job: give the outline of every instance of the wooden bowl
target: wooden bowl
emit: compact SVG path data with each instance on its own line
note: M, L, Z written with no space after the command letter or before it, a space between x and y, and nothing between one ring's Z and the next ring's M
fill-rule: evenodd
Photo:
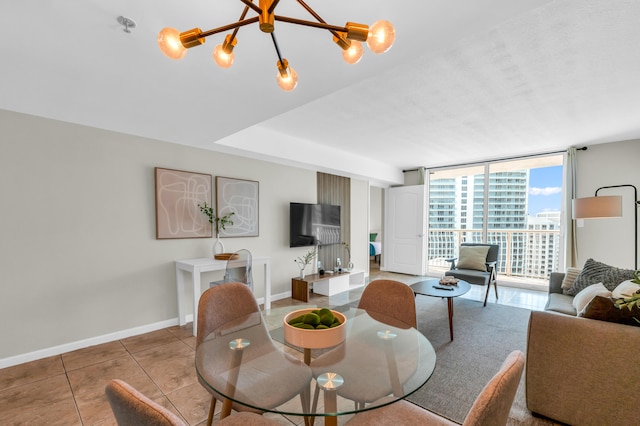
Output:
M219 260L230 260L235 259L239 256L233 253L220 253L214 255L214 259Z
M292 326L288 324L289 320L301 315L311 312L319 308L308 308L294 311L286 315L284 319L284 338L287 343L300 347L310 349L320 349L335 346L343 342L346 336L346 316L338 311L331 310L334 316L340 321L340 325L332 328L315 330L311 329L303 329Z

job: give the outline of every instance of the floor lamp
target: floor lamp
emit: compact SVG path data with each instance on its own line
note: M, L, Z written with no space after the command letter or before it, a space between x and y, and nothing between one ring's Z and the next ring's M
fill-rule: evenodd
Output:
M635 270L638 270L638 208L640 205L640 200L638 200L637 189L634 185L627 184L621 185L606 186L596 189L594 197L577 198L572 200L573 219L607 218L614 217L622 217L622 196L598 196L598 192L603 189L627 187L633 188L634 194L634 228L635 254L634 258L635 264Z

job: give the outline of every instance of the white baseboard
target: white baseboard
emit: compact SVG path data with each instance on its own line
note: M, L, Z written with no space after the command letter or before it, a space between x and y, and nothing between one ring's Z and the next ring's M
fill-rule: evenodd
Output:
M291 291L286 291L288 292L285 292L273 295L275 294L272 294L271 297L271 302L287 298L290 298L292 294ZM261 304L265 301L264 300L263 298L259 299L258 298L258 303Z
M0 359L0 368L4 368L64 353L96 345L110 342L154 331L173 326L178 325L178 318L172 319L120 331L60 345L35 351L6 358Z
M150 332L180 324L177 318L172 319L129 329L64 344L27 353L0 359L0 369L61 354L72 351L96 345L110 342ZM291 291L273 295L270 300L275 301L291 297ZM190 314L185 317L187 323L193 321L193 315ZM264 297L258 300L259 305L264 303Z

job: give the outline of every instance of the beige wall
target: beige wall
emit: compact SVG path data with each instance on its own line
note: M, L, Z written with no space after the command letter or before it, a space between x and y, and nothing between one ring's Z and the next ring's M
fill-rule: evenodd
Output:
M368 241L368 232L369 226L368 215L369 209L368 205L369 201L369 183L364 181L351 179L351 212L353 219L351 222L351 260L354 264L354 268L358 270L364 270L367 276L369 272Z
M290 278L299 271L292 259L305 253L305 248L293 249L288 246L289 201L316 202L316 172L167 143L0 110L0 192L2 196L0 249L2 296L0 300L0 367L116 337L124 331L168 324L178 318L174 260L209 256L213 239L155 240L154 166L260 181L260 237L224 239L226 252L248 247L254 254L269 255L272 260L272 293L277 299L290 293ZM355 181L352 188L352 196L359 205L354 213L367 218L362 202L368 195L368 183ZM366 241L367 229L361 226L353 226L352 239ZM261 273L255 272L256 297L263 297ZM366 259L355 249L356 265ZM211 279L220 277L212 272Z
M578 266L582 266L587 259L591 258L615 266L632 269L634 265L634 235L633 188L625 188L601 190L598 195L622 195L623 213L623 218L583 220L584 227L577 227L578 257ZM640 140L627 141L589 146L586 151L577 151L577 197L592 197L599 187L626 184L631 184L640 189Z
M370 221L370 225L369 232L378 233L377 240L380 241L382 237L382 233L383 223L382 219L383 209L383 188L377 187L370 187L370 211L369 215Z

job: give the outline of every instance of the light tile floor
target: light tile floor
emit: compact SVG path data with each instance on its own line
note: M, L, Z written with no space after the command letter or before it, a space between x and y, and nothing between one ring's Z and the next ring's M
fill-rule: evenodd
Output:
M19 365L0 370L0 425L114 425L115 421L104 393L104 386L111 378L122 378L155 401L168 408L190 425L206 424L210 396L197 381L194 366L195 337L191 335L191 323L183 327L176 326ZM497 302L493 291L489 296L489 303L498 303L536 310L542 310L547 298L546 292L499 286L499 298ZM325 306L336 306L360 299L362 288L330 297L313 295L310 302ZM411 284L425 278L398 274L382 272L372 263L371 280L379 278L393 279ZM483 301L485 288L472 285L472 290L462 297ZM273 416L284 425L300 424L302 419ZM291 299L276 301L273 306L285 306L303 303Z

